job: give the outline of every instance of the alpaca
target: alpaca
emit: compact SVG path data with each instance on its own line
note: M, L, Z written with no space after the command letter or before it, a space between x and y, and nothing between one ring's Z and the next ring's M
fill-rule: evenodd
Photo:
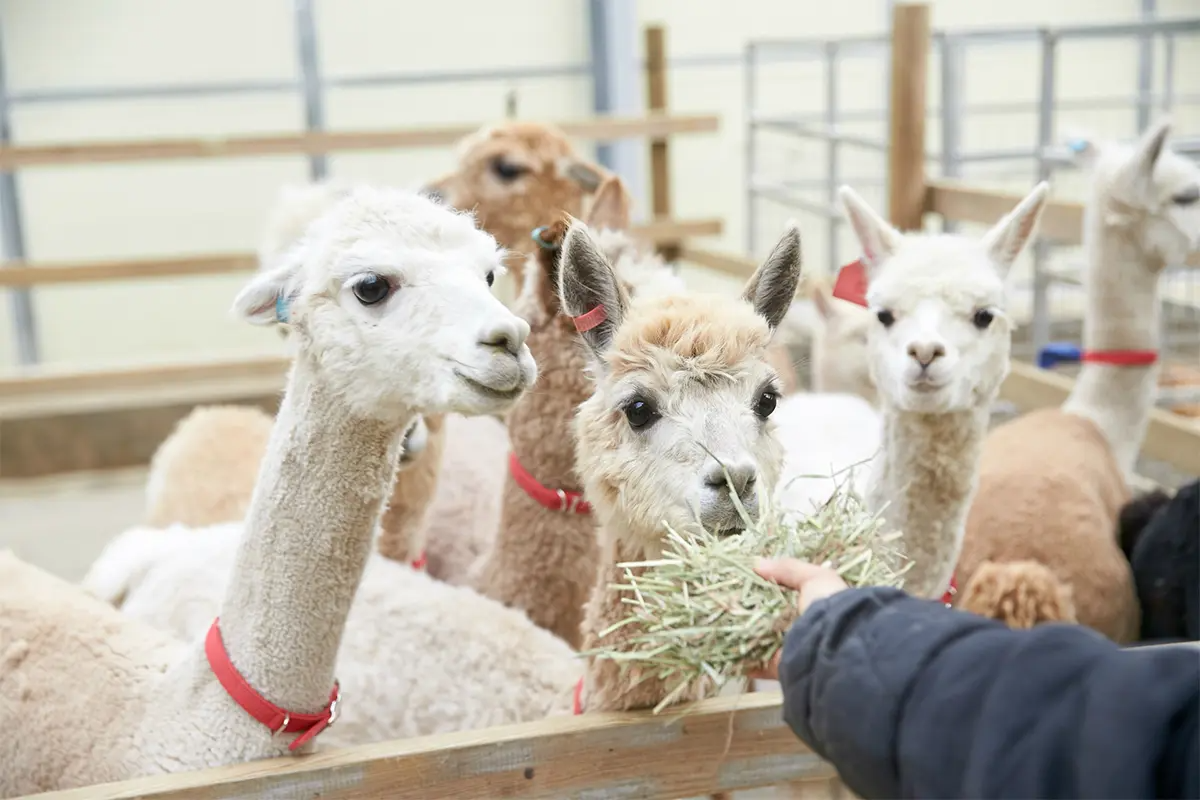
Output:
M963 537L967 512L976 488L980 455L992 404L1009 369L1012 325L1005 313L1004 279L1031 236L1045 205L1049 187L1043 182L979 240L959 235L902 234L888 224L847 186L839 192L848 219L861 246L867 284L866 301L877 320L868 333L868 353L872 380L878 391L883 418L882 449L872 463L866 491L867 505L881 514L888 527L902 533L901 547L913 561L905 580L906 591L921 597L944 596L951 584Z
M1162 121L1149 129L1134 146L1088 145L1083 156L1091 163L1092 183L1084 220L1084 245L1088 255L1083 368L1062 408L1029 413L992 431L985 446L979 492L968 521L968 533L959 567L964 587L982 563L1035 562L1071 590L1077 621L1122 644L1136 639L1139 615L1133 576L1115 538L1119 510L1129 498L1128 482L1147 426L1156 391L1159 326L1158 281L1165 263L1181 262L1200 245L1200 167L1164 147L1170 126ZM993 608L961 605L985 616L1000 616ZM1043 602L1034 590L1022 594L1033 602ZM1009 583L1019 582L1028 569L1010 575Z
M532 325L528 343L539 365L540 387L517 403L507 416L512 449L499 528L490 552L476 563L470 585L486 596L526 612L535 624L546 628L576 649L580 646L583 609L593 584L597 550L594 522L576 477L573 423L575 410L593 390L573 323L561 311L557 294L558 260L568 223L563 219L534 233L540 247L526 265L524 287L513 308ZM629 197L619 177L608 177L597 191L584 222L597 234L597 243L632 296L682 292L684 283L654 253L642 253L625 232L630 224Z
M820 318L812 333L811 360L812 379L810 384L814 392L846 393L857 395L876 408L879 404L878 394L871 376L867 353L868 332L878 322L869 310L857 304L832 296L828 287L818 284L813 286L810 295Z
M491 275L502 266L498 245L469 219L410 193L359 188L319 219L289 256L251 280L233 303L238 315L259 325L289 318L295 357L218 616L205 634L186 645L118 616L119 612L6 554L0 558L0 728L0 792L11 795L113 781L145 774L191 770L301 751L337 718L340 693L334 667L345 621L371 550L371 539L396 470L401 436L420 412L498 413L510 406L536 379L536 367L524 340L529 328L490 293Z
M1131 500L1120 512L1120 545L1131 565L1141 610L1138 640L1143 641L1180 640L1200 641L1200 481L1192 481L1178 489L1173 498L1161 491Z
M608 559L596 573L585 619L584 642L593 641L619 607L605 590L616 561L643 551L640 544L661 536L660 519L686 526L697 509L707 523L728 527L735 518L704 447L736 467L746 489L756 465L767 486L779 472L781 454L769 421L772 372L763 357L773 327L786 308L799 271L799 236L791 230L747 286L745 300L681 296L628 298L624 288L584 225L574 223L561 246L559 302L565 313L579 317L578 302L596 303L583 291L590 286L603 293L606 321L586 334L600 386L580 411L575 424L585 426L576 461L604 531L599 549ZM376 554L370 558L348 619L338 661L341 686L355 701L323 738L324 745L351 745L532 720L572 711L586 697L589 712L654 705L664 697L642 685L636 693L623 692L616 685L611 661L584 662L564 641L531 622L526 615L464 587L441 582ZM121 612L181 636L194 635L210 620L232 563L228 541L238 537L237 524L211 527L203 536L176 534L177 548L161 555L127 597ZM640 376L671 415L634 429L615 405L624 399L635 420L648 401L621 395ZM616 531L637 531L640 538L615 544ZM600 471L589 485L586 463ZM628 320L611 340L610 330L623 319ZM579 688L586 674L592 691Z

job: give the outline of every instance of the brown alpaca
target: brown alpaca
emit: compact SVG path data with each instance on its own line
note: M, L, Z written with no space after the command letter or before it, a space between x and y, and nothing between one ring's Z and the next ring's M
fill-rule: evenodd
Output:
M586 373L587 361L572 320L562 313L557 295L559 248L569 223L562 219L538 231L539 249L526 266L525 287L514 308L532 327L527 342L540 368L537 388L516 404L507 416L511 447L509 475L505 485L500 526L491 553L479 563L472 585L484 595L525 611L534 623L549 630L579 649L584 606L594 582L597 551L595 523L576 476L573 425L576 408L592 394L592 381ZM629 228L629 198L619 178L609 177L597 192L586 219L630 294L639 294L633 277L659 282L663 288L682 290L683 285L656 256L641 256L619 232Z

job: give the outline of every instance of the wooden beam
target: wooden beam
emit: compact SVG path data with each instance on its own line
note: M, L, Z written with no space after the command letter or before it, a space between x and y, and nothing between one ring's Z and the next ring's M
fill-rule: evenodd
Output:
M758 266L757 262L743 256L717 252L685 245L681 248L680 259L693 264L744 279L748 279Z
M1155 408L1151 413L1149 426L1141 449L1141 454L1170 464L1181 472L1200 476L1200 427L1183 417ZM1001 397L1013 403L1023 411L1061 405L1066 399L1074 385L1074 379L1022 362L1013 362L1011 370L1001 389Z
M290 133L248 136L223 136L182 139L108 141L6 146L0 148L0 172L32 167L124 162L225 158L277 155L313 155L341 151L439 147L451 145L477 130L481 125L455 125L440 127L294 134ZM659 137L677 134L715 132L720 126L716 115L683 115L649 114L643 117L604 117L555 123L569 138L604 141L636 136Z
M928 183L926 189L926 209L949 220L992 225L1009 212L1023 199L1024 195L975 187L954 181L936 180ZM1052 201L1046 207L1038 228L1038 237L1069 245L1081 245L1084 208L1082 204L1069 201ZM1185 263L1188 267L1200 267L1200 252L1193 252Z
M665 114L667 107L667 74L665 28L661 26L648 26L645 31L647 98L648 114ZM671 214L671 189L669 151L669 142L666 137L658 136L650 139L651 208L654 218L668 218ZM673 243L664 243L657 248L661 256L668 261L675 261L679 255L679 247Z
M803 780L826 787L823 797L834 797L835 773L829 765L807 750L781 721L778 692L716 698L695 705L684 714L653 716L648 713L600 714L555 717L530 723L389 742L299 757L254 762L197 772L155 777L34 796L40 800L192 800L238 797L386 798L390 800L487 797L530 798L594 796L598 797L681 798Z
M926 91L931 43L929 7L922 3L900 3L894 6L891 51L889 143L888 156L888 215L892 224L902 230L919 230L922 226L925 207L925 159Z
M213 275L251 271L257 268L257 256L251 252L175 257L75 262L34 262L14 261L0 262L0 288L54 284L100 282ZM688 238L720 235L724 226L720 219L686 220L655 219L647 223L634 226L632 232L636 239L657 244L676 244Z

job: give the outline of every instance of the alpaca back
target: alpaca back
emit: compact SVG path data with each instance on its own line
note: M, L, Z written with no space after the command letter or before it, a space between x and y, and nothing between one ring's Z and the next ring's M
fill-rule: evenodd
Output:
M985 440L978 489L968 515L966 535L957 570L958 585L966 587L983 562L1035 561L1049 568L1071 591L1078 621L1121 643L1136 638L1138 611L1130 568L1118 544L1116 534L1118 515L1130 492L1104 436L1092 422L1057 409L1041 409L994 429ZM997 616L985 609L967 609L988 616Z
M772 417L785 452L785 462L776 496L780 507L794 513L807 514L830 498L838 484L852 476L839 473L854 466L852 486L861 493L869 476L869 461L880 450L883 418L871 404L857 395L836 393L812 393L788 396L780 400Z
M6 797L122 779L134 772L138 754L132 752L133 735L144 711L146 694L180 653L182 645L165 634L122 616L112 607L61 580L23 562L8 552L0 552L0 705L0 796Z

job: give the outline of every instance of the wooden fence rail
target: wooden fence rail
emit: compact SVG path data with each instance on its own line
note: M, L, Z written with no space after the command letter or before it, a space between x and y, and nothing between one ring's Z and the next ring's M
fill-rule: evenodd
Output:
M390 130L204 137L180 139L112 141L8 146L0 147L0 170L9 171L22 168L125 162L272 156L277 155L315 155L333 152L448 146L479 129L480 125L454 125L438 127L394 129ZM577 139L603 141L632 137L662 137L674 134L716 132L719 128L719 117L712 115L673 115L663 112L650 112L640 117L606 117L556 123L567 136Z
M831 766L807 750L782 722L778 692L714 698L680 713L654 716L647 712L556 717L531 723L389 742L295 758L267 760L202 771L155 777L31 796L43 800L194 800L278 797L338 800L506 797L511 799L577 797L616 798L684 798L782 783L802 782L813 789L807 797L836 797L840 785Z

